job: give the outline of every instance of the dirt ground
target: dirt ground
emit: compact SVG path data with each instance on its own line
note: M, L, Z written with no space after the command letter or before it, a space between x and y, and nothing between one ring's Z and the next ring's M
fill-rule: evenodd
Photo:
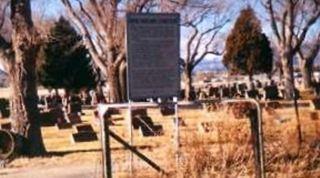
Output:
M163 136L143 137L139 131L135 130L133 134L134 145L144 154L169 173L168 177L254 177L253 155L250 136L248 119L235 119L225 107L213 112L208 112L202 109L184 109L179 111L179 116L185 121L185 126L180 127L181 138L180 163L176 168L174 137L173 116L161 116L159 109L149 109L148 113L155 123L163 125L164 131ZM320 112L307 108L300 108L300 114L304 141L300 149L297 141L296 122L293 108L283 108L269 112L263 111L266 163L267 177L320 177L320 132L319 128L320 120ZM0 170L0 177L7 178L76 178L80 177L89 178L101 177L101 146L100 141L77 143L71 143L71 134L76 132L74 128L59 130L54 126L42 127L43 138L48 154L40 158L17 158ZM114 177L130 177L129 170L129 152L112 138L111 142L112 154L112 162ZM162 176L141 160L134 156L134 172L132 177L160 177ZM126 114L113 116L116 124L110 128L124 139L129 141L128 125L126 121ZM99 126L93 118L93 110L85 110L85 114L82 118L83 123L90 123L100 138ZM200 124L209 122L210 129L206 132ZM316 113L317 117L310 117L311 112ZM0 119L0 122L10 122L6 119Z

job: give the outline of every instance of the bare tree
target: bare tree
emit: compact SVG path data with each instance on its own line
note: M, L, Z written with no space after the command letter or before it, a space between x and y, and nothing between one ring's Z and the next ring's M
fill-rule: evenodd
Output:
M38 49L38 34L34 27L31 15L31 11L30 0L11 0L9 5L11 12L10 21L12 29L11 30L11 39L7 40L0 34L0 56L1 63L5 65L6 70L9 75L11 91L10 105L11 119L13 127L13 131L19 135L27 139L27 142L22 146L30 155L39 155L45 152L45 150L41 135L39 113L37 106L38 98L37 94L35 69L36 63L36 57ZM5 17L2 16L1 24L4 24Z
M312 80L313 68L314 62L320 50L320 32L317 37L313 41L308 44L305 45L299 49L298 54L299 61L300 65L300 69L302 73L303 79L303 84L305 89L310 89L312 86Z
M125 70L125 66L124 66L126 50L124 44L125 31L124 14L127 12L147 12L152 9L156 9L158 1L146 0L134 0L130 1L112 0L94 0L84 1L77 0L77 7L72 4L70 0L61 0L61 1L66 9L69 17L78 28L83 36L85 45L86 45L95 64L99 69L102 75L106 76L109 88L111 102L118 102L124 99L124 90L121 90L121 85L126 84L123 80L123 74Z
M319 0L286 0L282 1L272 0L261 0L269 15L272 30L275 36L277 45L280 53L280 57L286 91L286 98L293 98L294 94L293 61L294 57L297 53L305 39L309 30L310 30L311 26L315 24L318 19L320 15L320 4Z
M185 88L185 99L190 100L192 99L190 95L192 91L192 73L195 67L209 55L220 55L223 53L218 51L218 45L215 45L215 41L220 31L230 20L226 15L227 14L223 11L226 10L225 4L220 1L191 1L186 3L179 11L181 13L182 23L183 28L188 32L185 38L186 40L185 46L181 47L186 54L181 58L181 63L183 70L183 76Z

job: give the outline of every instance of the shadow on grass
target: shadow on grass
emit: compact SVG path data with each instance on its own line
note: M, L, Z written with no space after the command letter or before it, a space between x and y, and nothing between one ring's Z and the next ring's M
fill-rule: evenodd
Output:
M76 150L60 151L50 151L45 154L44 157L52 157L56 156L57 157L61 157L65 156L69 154L82 153L96 152L100 152L103 150L99 149L83 149L81 150ZM155 147L148 145L142 145L140 146L134 146L134 148L139 149L151 149ZM116 151L127 150L123 147L114 147L116 148L111 148L111 151Z

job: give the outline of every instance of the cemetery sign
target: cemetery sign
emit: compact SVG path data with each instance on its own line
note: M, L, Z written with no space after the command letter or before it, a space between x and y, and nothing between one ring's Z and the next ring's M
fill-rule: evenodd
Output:
M130 100L134 100L159 97L164 98L178 96L180 88L179 55L180 47L180 14L153 14L129 13L127 16L127 53L128 69L127 73L128 77L128 96Z

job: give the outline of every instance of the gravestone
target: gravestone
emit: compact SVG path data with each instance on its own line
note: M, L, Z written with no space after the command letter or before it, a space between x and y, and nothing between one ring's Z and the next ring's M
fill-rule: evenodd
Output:
M94 131L93 127L89 124L83 124L79 125L75 125L74 127L77 132L77 133L84 132L94 132Z
M81 121L82 123L81 118L78 114L74 113L71 113L67 114L67 119L72 125L81 123Z
M72 137L71 139L72 143L83 142L87 142L94 141L98 140L97 134L94 132L81 132L77 133L74 133L73 132Z
M137 116L147 116L147 109L143 108L141 109L132 109L131 113L132 115L132 117Z
M134 121L133 126L135 129L140 128L140 133L141 131L142 136L156 136L163 135L163 129L162 125L160 125L154 124L151 118L147 116L139 116L135 117L135 123Z
M160 114L161 112L162 116L167 116L176 114L175 113L174 106L160 106Z
M0 99L0 118L5 118L9 117L10 113L9 108L9 101L7 99L1 98Z
M62 122L64 123L57 123L56 126L58 130L61 130L68 129L72 128L72 124L67 122Z
M320 108L320 98L316 98L318 99L314 99L312 100L313 106L315 110L319 110Z
M94 131L93 127L89 124L82 124L80 125L75 125L74 128L76 132L72 134L72 142L74 143L81 142L85 142L94 141L98 140L97 134Z
M265 92L265 99L268 100L277 100L282 99L279 96L278 87L275 85L269 85L271 86L267 86L264 88Z
M0 129L6 130L10 131L12 127L11 123L10 122L8 123L1 123L0 125Z

